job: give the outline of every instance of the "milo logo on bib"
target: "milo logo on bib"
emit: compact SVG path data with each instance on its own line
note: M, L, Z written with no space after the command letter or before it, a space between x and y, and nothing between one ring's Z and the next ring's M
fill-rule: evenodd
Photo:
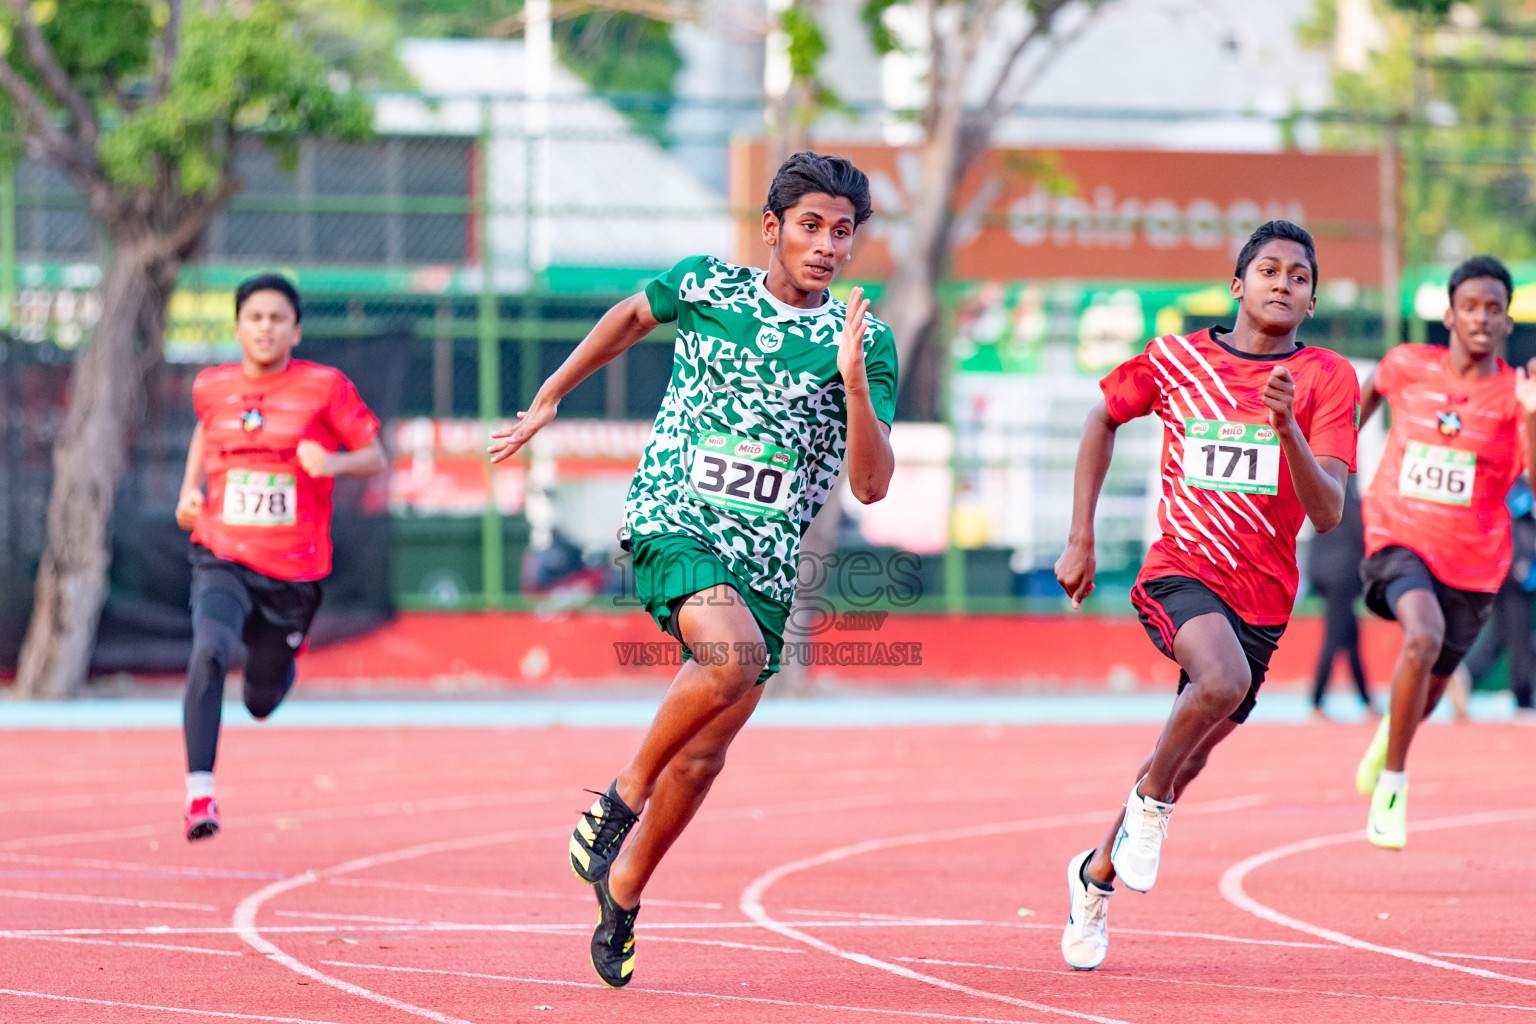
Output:
M1224 423L1219 429L1217 435L1218 439L1223 440L1229 440L1243 437L1247 429L1245 425L1236 423Z
M703 445L710 448L723 448L727 442L727 438L723 435L712 435L705 438Z
M741 441L736 446L733 453L737 456L746 457L754 457L764 454L765 448L763 443L752 441Z

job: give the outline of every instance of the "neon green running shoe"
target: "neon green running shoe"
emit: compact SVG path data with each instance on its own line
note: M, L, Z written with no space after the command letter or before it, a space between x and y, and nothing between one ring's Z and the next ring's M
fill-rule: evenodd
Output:
M1390 793L1379 787L1373 792L1367 828L1367 838L1375 846L1390 849L1402 849L1406 843L1406 798L1407 788L1406 783L1401 791Z
M1378 729L1357 767L1355 784L1358 792L1363 795L1371 795L1375 793L1378 778L1384 767L1387 754L1390 728L1390 714L1383 714Z

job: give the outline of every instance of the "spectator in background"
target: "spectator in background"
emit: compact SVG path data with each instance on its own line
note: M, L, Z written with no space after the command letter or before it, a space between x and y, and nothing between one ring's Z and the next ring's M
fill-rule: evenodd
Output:
M1355 477L1351 474L1346 483L1343 519L1333 530L1314 536L1309 549L1306 568L1309 584L1325 601L1325 635L1317 664L1312 700L1314 717L1323 718L1322 701L1338 652L1344 652L1358 693L1368 713L1373 713L1361 659L1359 626L1354 603L1363 591L1358 567L1366 555L1361 503Z
M1536 573L1532 570L1536 557L1536 518L1533 514L1533 496L1530 484L1523 476L1516 480L1505 500L1512 519L1512 558L1510 570L1495 597L1491 618L1451 682L1451 696L1462 698L1457 704L1458 716L1465 719L1465 696L1476 682L1487 676L1504 650L1509 652L1509 684L1515 700L1517 720L1536 721L1532 690L1536 672L1536 651L1532 642L1533 615L1536 611Z

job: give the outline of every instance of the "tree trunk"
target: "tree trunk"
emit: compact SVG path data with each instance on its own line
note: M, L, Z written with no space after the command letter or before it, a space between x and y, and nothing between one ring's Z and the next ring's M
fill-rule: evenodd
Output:
M903 393L909 397L911 413L918 419L936 419L942 411L939 384L942 377L942 359L931 358L930 350L939 343L939 307L934 289L943 276L948 256L953 213L951 209L956 186L959 136L958 116L944 117L923 142L920 157L921 185L912 198L907 249L882 297L880 315L894 332Z
M111 553L110 528L114 489L126 463L128 431L142 395L143 364L137 343L144 325L164 324L164 307L176 269L151 256L153 244L118 239L103 280L101 314L91 342L77 357L70 379L69 409L53 450L53 481L47 515L47 541L35 582L33 610L19 658L17 688L21 696L55 698L78 696L86 682L99 616L106 597ZM152 352L161 339L150 338Z

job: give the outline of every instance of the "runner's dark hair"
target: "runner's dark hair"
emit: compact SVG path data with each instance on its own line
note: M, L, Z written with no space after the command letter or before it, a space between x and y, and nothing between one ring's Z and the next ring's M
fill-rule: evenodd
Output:
M872 212L868 177L846 158L822 155L808 150L793 154L779 167L770 186L764 211L772 212L782 224L785 212L807 194L818 193L849 200L854 208L855 227L866 221Z
M1503 263L1496 258L1489 255L1476 255L1462 262L1451 274L1448 285L1449 298L1454 302L1455 292L1459 286L1469 280L1480 278L1488 278L1502 283L1506 291L1506 306L1512 297L1513 290L1512 277Z
M247 278L239 284L235 293L235 315L237 319L244 304L251 295L259 291L270 290L279 292L287 298L293 309L296 324L302 321L302 309L298 290L290 280L280 274L266 273Z
M1311 270L1313 295L1315 295L1318 281L1318 267L1314 239L1305 229L1292 222L1284 220L1271 220L1259 226L1249 238L1238 255L1234 277L1243 279L1249 266L1267 242L1278 239L1295 242L1303 247Z

